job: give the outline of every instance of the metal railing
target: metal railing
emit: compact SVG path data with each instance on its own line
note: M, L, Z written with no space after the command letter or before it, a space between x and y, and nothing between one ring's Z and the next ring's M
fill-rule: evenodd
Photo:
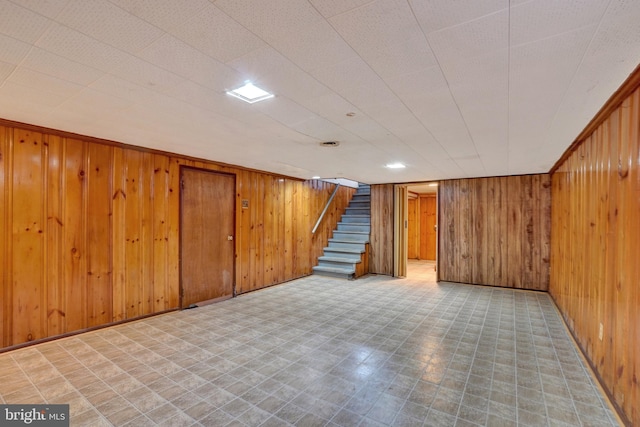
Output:
M330 205L336 194L338 190L341 185L337 184L335 188L321 214L312 230L312 234L314 234L319 226Z

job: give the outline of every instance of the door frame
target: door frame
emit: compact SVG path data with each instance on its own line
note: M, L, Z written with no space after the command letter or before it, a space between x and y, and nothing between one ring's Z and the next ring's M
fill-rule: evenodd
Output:
M439 265L440 260L439 253L440 227L439 228L440 216L440 180L400 184L394 185L394 257L393 272L394 277L406 277L408 254L408 199L409 187L413 185L432 183L438 184L435 194L436 204L436 282L440 280L439 275L440 270Z
M189 170L198 172L229 176L233 178L234 186L234 190L233 197L234 201L233 206L233 241L234 239L233 250L232 285L232 292L231 296L224 296L201 302L201 306L211 303L232 298L236 296L236 265L238 241L237 236L237 175L234 173L225 172L186 165L180 165L179 168L179 250L179 309L184 309L189 307L183 307L183 297L184 293L183 282L183 247L182 243L183 231L183 179L185 170Z

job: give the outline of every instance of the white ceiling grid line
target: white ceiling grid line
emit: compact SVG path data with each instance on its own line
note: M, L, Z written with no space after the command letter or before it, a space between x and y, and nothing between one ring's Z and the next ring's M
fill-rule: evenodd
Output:
M640 60L640 1L631 0L268 0L0 0L0 118L19 121L302 178L318 176L381 183L546 172ZM225 93L248 80L276 95L273 99L249 106ZM340 140L336 149L320 148L321 140ZM384 164L403 161L407 168L389 171Z

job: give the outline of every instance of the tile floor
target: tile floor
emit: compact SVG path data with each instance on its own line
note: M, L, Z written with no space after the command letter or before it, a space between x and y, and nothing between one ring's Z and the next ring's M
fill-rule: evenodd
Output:
M576 351L548 294L446 283L435 284L432 262L410 262L408 280L373 275L353 282L312 276L208 306L160 316L0 354L0 403L70 403L71 425L188 426L475 426L603 426L619 424Z

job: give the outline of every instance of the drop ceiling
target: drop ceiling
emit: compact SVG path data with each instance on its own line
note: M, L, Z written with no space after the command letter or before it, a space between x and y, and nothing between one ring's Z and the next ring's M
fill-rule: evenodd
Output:
M411 182L453 178L546 172L640 61L640 1L634 0L221 0L0 0L0 118L23 122L301 178L345 178L370 183ZM275 98L249 105L225 94L248 81L275 94ZM401 161L407 168L390 170L383 165ZM322 148L321 141L340 141L338 148Z

